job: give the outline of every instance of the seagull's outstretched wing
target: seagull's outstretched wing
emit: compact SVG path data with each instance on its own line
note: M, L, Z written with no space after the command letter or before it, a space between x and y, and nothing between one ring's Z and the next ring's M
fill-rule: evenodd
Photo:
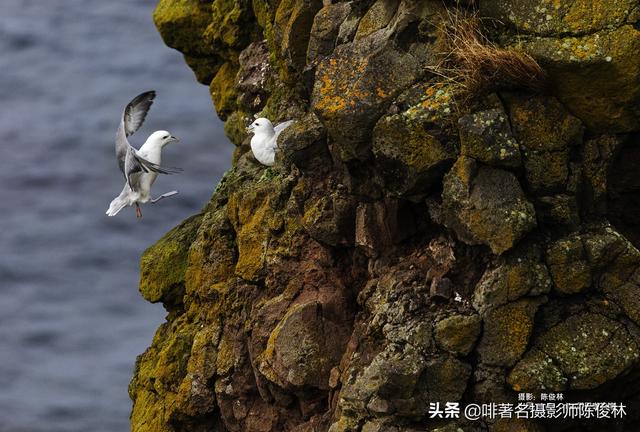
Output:
M281 132L295 122L295 120L290 120L280 123L274 127L275 135L277 138Z
M131 158L135 156L135 151L131 146L127 138L140 128L146 117L156 95L155 91L148 91L137 96L125 107L116 135L115 146L116 156L120 169L129 182L127 166L130 170L135 165Z
M141 127L152 104L156 96L156 91L148 91L137 96L127 105L123 113L122 123L124 131L127 137L133 134Z

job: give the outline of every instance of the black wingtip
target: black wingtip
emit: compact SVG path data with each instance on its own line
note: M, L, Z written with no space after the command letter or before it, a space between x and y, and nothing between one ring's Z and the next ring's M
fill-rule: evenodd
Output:
M130 101L129 106L135 106L146 101L149 105L150 106L156 96L156 92L153 90L145 92L144 92L140 94Z

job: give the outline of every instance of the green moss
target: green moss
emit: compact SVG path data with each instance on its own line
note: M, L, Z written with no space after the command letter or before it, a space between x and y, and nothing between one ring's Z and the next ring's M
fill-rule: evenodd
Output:
M233 111L237 109L237 102L238 94L235 87L237 74L240 67L235 63L226 61L218 71L210 85L210 92L214 105L219 116L224 121Z
M249 0L214 0L211 7L212 15L212 22L205 33L205 37L213 43L223 44L229 47L237 47L247 44L251 30L251 26L246 25L252 18L252 12Z
M154 22L164 41L167 45L193 57L209 56L215 54L213 47L202 44L203 34L211 22L212 18L210 9L205 3L192 0L160 0L153 14Z
M240 111L233 111L227 118L224 124L224 130L225 134L233 144L239 147L248 135L246 129L251 118L247 113Z
M166 234L155 244L146 250L141 259L141 276L139 288L142 295L145 299L153 303L161 301L165 303L165 307L172 308L181 303L184 290L184 284L188 252L202 220L202 215L196 215L186 220Z

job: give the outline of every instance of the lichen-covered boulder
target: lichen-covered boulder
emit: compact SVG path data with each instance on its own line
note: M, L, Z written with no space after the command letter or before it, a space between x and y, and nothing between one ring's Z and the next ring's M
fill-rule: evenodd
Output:
M514 133L522 149L527 186L531 192L541 195L551 192L567 191L571 187L570 176L570 155L572 148L582 143L583 130L582 123L563 108L561 104L552 98L515 96L508 99L509 113Z
M331 56L321 61L318 67L317 78L313 93L313 108L326 126L330 136L340 144L339 151L343 160L366 159L370 151L370 146L367 142L371 135L371 130L390 102L402 89L412 84L421 73L420 62L412 56L402 53L383 39L375 40L366 43L339 45Z
M489 309L515 301L524 296L537 296L549 293L553 285L551 277L547 266L537 247L530 247L525 255L517 250L503 257L496 268L490 268L485 271L475 288L472 301L474 308L483 316Z
M637 363L640 356L640 348L638 336L633 334L621 323L598 313L588 313L570 317L541 336L536 340L532 349L512 370L508 379L511 386L518 391L562 391L566 389L586 390L595 388L625 372L633 365Z
M592 283L592 274L590 266L587 261L586 252L584 248L583 239L577 235L562 239L551 245L547 251L547 255L546 260L549 266L554 283L554 288L560 293L568 295L571 294L576 294L590 287Z
M335 47L339 36L340 28L354 8L353 2L340 2L325 5L315 16L314 20L310 33L310 37L307 50L307 63L311 63L320 58L331 54Z
M287 167L294 166L302 170L307 170L315 164L324 165L330 165L331 161L327 146L326 135L326 131L323 125L312 112L302 118L296 119L294 124L293 124L283 131L278 140L278 150L276 153L276 161L283 164Z
M522 31L528 33L534 32L542 36L552 36L560 34L570 34L591 33L605 28L618 26L629 22L638 17L637 4L634 0L615 0L604 2L594 2L587 0L580 0L568 3L560 2L550 2L543 0L518 0L510 2L488 1L481 3L480 11L483 15L495 17L512 24Z
M448 351L463 356L470 353L480 335L481 329L481 320L479 316L475 315L467 316L459 315L455 315L444 319L436 324L434 331L434 337L439 346Z
M333 365L337 363L342 349L341 342L333 338L336 334L333 328L336 325L322 317L322 306L315 302L308 302L291 307L285 316L270 335L267 348L261 356L259 370L264 375L270 380L283 386L303 387L310 386L322 389L328 389L329 381L329 373Z
M411 112L384 117L377 123L373 132L373 152L380 175L387 189L391 192L400 196L414 199L425 195L456 158L456 149L451 142L443 142L425 127L422 121L411 117Z
M512 366L518 361L527 348L533 328L535 315L540 304L546 301L544 297L522 299L487 311L484 316L483 334L479 342L477 350L483 363L496 366Z
M434 62L433 51L429 49L433 42L426 37L404 47L400 42L400 35L412 32L420 21L442 11L442 6L431 2L418 3L389 1L379 1L374 4L360 21L355 41L338 45L330 55L320 61L316 70L311 106L326 126L329 134L338 144L339 156L346 161L367 159L370 155L370 144L371 130L393 100L403 91L418 81L424 74L426 65Z
M462 240L470 244L487 244L495 254L500 254L510 249L528 232L536 226L535 213L533 206L526 198L516 177L510 172L479 165L471 158L461 156L444 178L444 188L442 193L443 209L446 215L444 221Z
M511 167L516 167L520 165L521 161L519 146L511 131L506 113L499 109L491 109L463 116L459 119L460 141L460 151L462 155L475 159L488 165Z

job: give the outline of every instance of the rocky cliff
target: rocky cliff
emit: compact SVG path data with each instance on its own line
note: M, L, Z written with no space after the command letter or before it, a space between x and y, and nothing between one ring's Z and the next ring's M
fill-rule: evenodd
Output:
M337 432L454 431L635 430L639 418L640 338L640 178L636 173L640 157L640 8L637 0L481 0L475 3L432 0L161 0L153 17L166 44L181 51L200 82L209 86L214 105L236 150L231 167L200 214L187 219L147 250L142 258L140 290L146 300L163 303L169 316L139 359L130 387L132 431L299 431ZM519 393L562 392L565 401L614 401L629 404L625 421L460 420L430 419L427 411L431 402L516 402ZM530 55L544 71L544 78L523 75L508 81L510 63L479 58L484 86L473 86L450 41L461 16L475 15L488 45L502 57ZM281 135L275 167L267 169L253 160L244 128L256 114L275 120L298 119Z

